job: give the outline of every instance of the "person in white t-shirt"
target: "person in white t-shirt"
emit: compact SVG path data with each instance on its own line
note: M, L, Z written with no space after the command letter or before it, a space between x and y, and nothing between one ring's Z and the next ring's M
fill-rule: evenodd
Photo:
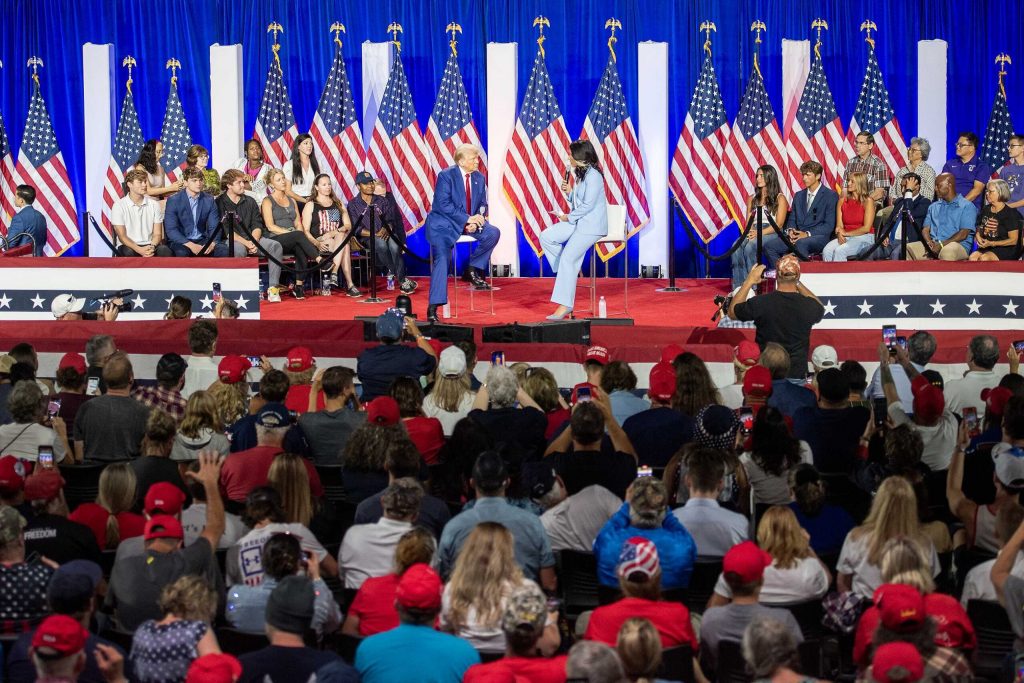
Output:
M346 588L359 589L366 579L392 574L394 554L401 537L413 528L413 523L417 518L424 493L419 483L414 478L400 478L393 481L381 495L382 517L374 523L354 525L347 530L339 550L339 563Z
M993 601L997 600L996 591L991 579L991 570L997 560L992 559L974 566L966 575L961 598L961 604L966 608L971 599ZM1015 531L1024 521L1024 506L1015 503L1002 506L996 516L995 525L995 533L998 541L1001 555L1003 548ZM1024 579L1024 552L1018 552L1010 572L1012 576Z
M128 171L125 176L126 195L115 202L111 210L111 222L118 256L165 257L172 257L173 253L169 247L164 244L163 213L162 203L147 196L148 178L146 171L138 169Z
M241 171L246 174L245 193L252 197L259 206L267 194L268 174L272 167L266 163L261 143L255 137L246 141L245 146L245 156L234 163L233 168Z
M214 359L218 335L217 325L211 320L197 320L190 325L188 332L188 342L191 353L186 359L187 366L184 377L184 384L180 392L183 397L187 399L196 391L209 389L210 385L219 380L219 365Z
M790 604L819 599L826 593L831 582L831 574L810 546L808 533L800 527L795 515L789 507L773 506L766 511L757 527L757 540L759 547L772 556L772 564L765 568L759 602L763 604ZM724 577L720 575L709 605L713 607L728 604L732 597L732 592Z
M960 415L965 407L975 407L979 419L983 419L986 408L986 402L980 398L981 391L988 388L995 388L1002 377L993 370L999 359L1000 351L998 340L990 335L979 335L972 338L967 349L967 359L968 370L961 379L950 380L945 385L944 391L947 408Z
M446 438L451 436L456 423L467 416L472 407L476 392L471 391L467 359L463 350L455 346L450 346L441 351L438 362L436 379L430 392L424 398L422 408L425 416L436 418L440 421Z
M183 528L185 544L190 545L200 536L205 525L206 515L206 501L205 490L201 484L197 484L194 480L188 480L188 489L193 501L191 505L180 513L180 520ZM225 529L218 544L218 549L226 549L232 546L249 531L238 515L225 512ZM198 460L188 468L192 471L198 472Z

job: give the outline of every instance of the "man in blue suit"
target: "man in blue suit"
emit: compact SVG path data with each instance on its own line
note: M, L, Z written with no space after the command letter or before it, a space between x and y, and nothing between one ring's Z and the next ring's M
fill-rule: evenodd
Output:
M437 178L431 211L425 221L427 239L432 249L433 262L427 313L428 321L437 321L437 306L447 303L447 276L450 253L458 238L465 233L479 242L462 275L462 279L471 283L477 289L489 289L485 277L492 251L500 236L500 231L486 221L486 184L479 170L479 149L472 145L462 145L457 148L454 155L456 164L440 172Z
M33 206L37 194L34 187L27 185L18 185L15 193L14 204L17 210L8 229L8 243L10 248L21 246L25 244L33 244L33 256L43 256L48 236L48 231L45 216Z
M798 191L794 197L786 224L788 236L798 254L805 258L815 254L820 254L831 239L836 226L836 210L838 199L838 193L820 183L823 169L819 162L811 160L803 163L800 168L805 189ZM788 251L785 243L774 233L763 239L764 252L770 264L774 264Z
M184 191L176 193L166 203L164 222L165 235L174 256L211 255L220 257L228 256L228 246L222 233L201 255L200 253L210 236L220 230L218 209L212 196L202 191L205 183L203 172L197 168L186 168L183 173Z

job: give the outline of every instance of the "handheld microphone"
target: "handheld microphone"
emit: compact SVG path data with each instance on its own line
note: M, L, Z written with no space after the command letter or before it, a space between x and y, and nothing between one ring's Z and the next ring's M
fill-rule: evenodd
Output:
M571 171L572 170L567 168L565 171L564 176L564 180L563 178L564 183L568 183L570 179Z
M913 199L913 192L910 190L905 190L904 195L904 199L909 200Z

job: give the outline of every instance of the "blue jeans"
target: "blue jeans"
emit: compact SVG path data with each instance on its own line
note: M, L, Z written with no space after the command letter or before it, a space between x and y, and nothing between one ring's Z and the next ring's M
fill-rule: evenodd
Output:
M823 251L823 257L824 261L846 261L850 258L854 258L865 252L870 248L874 241L875 235L870 233L847 238L845 244L839 244L839 240L835 239L829 242L825 247Z
M732 286L735 288L741 286L750 271L757 262L757 244L756 240L752 240L744 239L743 244L738 247L731 257L732 273Z
M811 235L794 243L794 248L799 255L806 258L812 255L821 253L826 244L830 241L830 236ZM769 262L769 268L775 268L778 260L787 253L787 248L784 242L775 234L767 237L763 240L764 253Z

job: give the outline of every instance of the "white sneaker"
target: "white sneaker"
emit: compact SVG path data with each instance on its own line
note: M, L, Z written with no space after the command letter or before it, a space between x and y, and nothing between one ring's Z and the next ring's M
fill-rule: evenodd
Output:
M281 299L280 292L278 287L269 287L267 299L268 303L280 303Z

